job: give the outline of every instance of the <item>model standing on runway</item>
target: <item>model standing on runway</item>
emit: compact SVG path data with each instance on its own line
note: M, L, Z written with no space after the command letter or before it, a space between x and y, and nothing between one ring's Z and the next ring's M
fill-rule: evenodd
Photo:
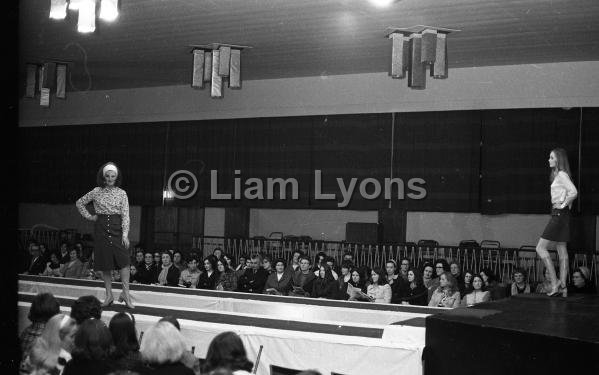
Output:
M129 292L130 260L128 249L130 244L128 238L130 223L128 198L126 192L119 187L122 180L122 173L114 163L110 162L100 167L97 176L97 187L76 201L76 205L82 216L87 219L95 222L94 237L94 269L102 271L106 292L106 297L102 305L106 307L111 305L113 301L111 272L115 267L119 269L122 283L122 292L118 301L124 301L127 307L134 309ZM91 202L94 206L96 215L91 215L85 206Z
M552 286L551 290L547 294L551 296L557 295L561 292L563 296L567 296L567 291L566 287L569 263L568 262L567 241L569 241L570 232L569 228L570 216L570 209L573 201L577 196L577 190L570 178L570 169L567 155L564 149L558 148L551 151L549 158L549 166L551 170L550 181L551 179L551 218L539 240L536 250L548 271ZM558 254L560 269L560 280L557 279L555 268L548 252L548 244L555 243Z

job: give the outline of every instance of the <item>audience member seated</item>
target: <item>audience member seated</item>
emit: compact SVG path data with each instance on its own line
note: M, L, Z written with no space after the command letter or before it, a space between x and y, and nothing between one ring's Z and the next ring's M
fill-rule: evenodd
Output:
M239 257L239 262L236 268L235 269L238 279L243 275L248 268L246 263L249 258L246 254L241 254Z
M423 272L422 270L423 278L423 284L427 289L428 293L427 300L427 304L430 299L434 291L439 286L438 282L438 278L433 278L434 273L436 269L429 263L425 263L423 266Z
M507 287L505 292L507 297L514 295L521 294L525 294L523 293L530 294L531 292L531 287L528 281L527 275L526 271L520 268L516 268L513 272L512 279L513 280Z
M455 261L453 261L449 264L450 268L450 272L454 277L457 281L458 287L460 291L462 291L464 282L464 279L462 274L461 267L459 263ZM461 294L462 296L465 294Z
M405 281L407 282L408 280L408 272L410 268L411 264L409 259L405 257L400 259L400 267L398 271L398 275Z
M59 277L61 276L60 272L60 268L61 266L59 262L58 256L54 253L52 253L51 252L49 261L46 263L46 267L43 273L41 274L44 276L55 276Z
M117 369L110 357L113 349L112 337L110 331L103 321L99 319L85 319L80 325L75 335L74 344L74 348L72 352L72 360L67 363L64 369L63 375L105 375Z
M349 296L348 300L353 301L365 301L369 302L370 300L367 295L367 289L368 285L366 276L366 272L370 271L365 267L358 267L353 269L351 275L351 279L348 284L363 294L352 293ZM350 293L350 289L348 285L348 295Z
M264 256L262 262L262 267L267 273L269 275L275 272L274 267L273 269L272 262L270 256L266 255L268 256Z
M138 269L142 267L144 265L145 261L145 254L143 250L141 249L137 249L135 253L135 262L131 263L134 264L135 264Z
M152 255L149 251L144 254L144 262L142 266L137 268L137 272L136 279L139 283L146 284L153 284L157 283L158 273L158 268L157 268Z
M246 269L242 276L238 280L238 291L242 292L251 293L262 293L268 277L268 273L262 268L262 257L258 254L253 254L250 259L251 263L250 268Z
M549 273L549 269L545 268L543 273L544 277L543 276L543 281L537 284L535 291L536 294L548 294L552 289L552 284L551 279Z
M111 333L114 345L114 350L112 354L112 358L117 368L124 370L132 370L142 364L141 355L139 350L140 346L137 337L138 337L135 325L135 319L133 315L127 312L117 312L111 319L109 323L109 329Z
M568 292L570 295L581 294L596 294L596 289L592 282L591 277L590 271L586 266L582 266L575 269L572 273L572 283L568 288Z
M490 268L483 268L479 273L484 282L484 286L485 290L489 291L491 296L491 300L496 300L500 299L505 298L505 289L500 286L494 273Z
M235 271L236 267L234 259L230 254L223 254L222 259L224 259L226 268L228 268L232 270L233 271Z
M219 274L219 278L216 284L216 290L225 291L237 291L237 275L233 268L228 266L226 259L228 257L225 255L217 261L217 270Z
M408 270L408 280L406 283L402 283L399 294L401 304L417 305L422 306L426 306L428 302L428 290L423 283L423 279L417 269L413 268ZM432 267L430 271L432 274Z
M130 273L129 277L130 283L139 283L138 279L137 278L138 274L137 267L134 263L131 263L129 269L130 267Z
M291 274L299 270L299 264L300 258L304 255L303 251L299 250L294 250L291 258L287 267Z
M140 350L143 360L147 365L137 367L132 370L142 375L195 375L193 370L186 366L181 360L186 350L186 345L185 340L177 328L169 322L165 321L160 321L145 331Z
M343 262L348 262L352 264L356 264L354 262L354 257L352 252L350 251L346 251L343 256Z
M312 270L315 274L315 276L317 276L321 265L323 265L326 263L325 258L326 260L326 256L325 252L321 251L316 254L314 261Z
M30 254L27 269L23 274L35 275L39 275L44 273L46 266L46 262L44 258L41 254L39 245L35 243L30 246L29 250Z
M370 283L367 287L367 294L370 298L371 302L382 303L390 303L392 294L391 287L387 282L385 276L384 278L385 272L381 269L376 267L371 270Z
M59 253L59 259L61 264L65 264L69 262L70 260L69 247L67 242L62 242L60 246Z
M75 301L71 307L71 312L70 314L71 318L75 319L76 323L80 325L87 319L92 318L97 319L101 319L102 310L102 306L100 301L96 297L92 295L88 295L86 296L81 296Z
M70 258L69 262L63 264L60 270L62 277L71 278L81 278L84 273L84 266L79 257L78 251L74 248L69 251Z
M294 272L292 279L293 289L289 291L288 295L293 296L297 296L308 297L313 287L313 283L317 278L311 270L310 265L310 260L307 256L303 256L300 260L300 266L299 271Z
M385 264L385 272L386 270L385 278L392 291L391 298L391 303L395 304L400 303L400 290L403 284L404 284L403 279L398 273L397 267L397 263L393 259L389 259Z
M60 306L58 302L51 293L40 293L35 296L32 301L28 315L28 318L32 323L22 331L19 338L21 347L22 359L24 359L28 354L35 341L42 333L49 319L60 312Z
M200 289L205 289L214 290L220 278L220 273L217 268L218 258L212 254L207 256L203 260L203 269L198 279L197 288Z
M161 268L162 262L162 257L161 252L154 252L153 257L154 264L155 264L158 270L162 269Z
M194 256L189 258L187 264L187 268L181 272L179 281L179 285L188 288L197 288L200 276L202 272L198 268L198 258Z
M189 349L185 349L182 356L180 361L187 367L193 370L196 375L200 374L200 361ZM161 318L158 322L170 322L180 333L181 329L180 324L177 319L173 316L169 315Z
M334 280L337 280L338 278L338 273L339 271L335 264L335 260L333 257L329 256L328 255L325 259L325 262L331 269L332 274L334 278Z
M265 286L264 293L268 294L283 295L287 295L292 286L292 271L285 268L285 261L281 258L275 260L275 272L270 274L267 279Z
M347 293L347 288L348 284L351 279L351 274L353 270L353 264L348 261L343 261L341 265L340 273L341 273L340 277L337 280L337 295L336 299L342 300L346 300L350 297Z
M221 259L223 256L224 255L222 249L220 247L216 247L213 251L212 255L214 255L217 259Z
M460 306L460 294L457 286L457 282L450 272L447 271L442 273L439 277L439 286L433 293L429 302L428 306L446 307L453 308Z
M461 305L465 307L488 301L491 299L489 291L484 291L484 281L480 275L474 275L472 283L472 289L462 298Z
M158 276L157 280L159 285L168 286L178 286L180 276L180 272L178 268L173 265L172 260L172 256L170 252L164 251L161 255L162 265L160 270Z
M178 268L181 272L187 269L187 265L183 258L181 251L177 250L173 252L173 265Z
M473 277L475 274L474 272L470 270L466 270L463 274L463 278L462 283L457 283L460 288L460 294L463 296L469 293L473 289L472 284Z
M45 244L40 242L39 244L38 242L40 253L40 254L45 263L47 263L49 260L50 262L50 256L52 252L50 252Z
M250 375L254 364L247 358L246 350L240 337L235 332L223 332L214 337L208 348L205 364L202 369L202 373L210 373L217 369L226 369L232 371L234 375Z
M320 266L318 278L314 280L310 296L314 298L318 298L335 299L336 295L336 284L330 267L325 263Z

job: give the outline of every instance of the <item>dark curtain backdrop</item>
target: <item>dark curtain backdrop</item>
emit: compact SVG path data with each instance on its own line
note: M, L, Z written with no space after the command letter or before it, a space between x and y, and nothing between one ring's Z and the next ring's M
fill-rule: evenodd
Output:
M96 174L100 165L109 160L116 162L124 172L123 186L127 191L132 205L148 205L297 208L337 208L342 199L337 177L348 186L352 178L358 179L348 209L383 209L390 205L384 198L384 180L391 174L391 150L393 141L393 176L404 180L405 194L411 193L407 182L414 177L424 178L427 195L423 200L396 199L397 189L393 190L392 209L417 211L480 212L487 214L512 213L547 213L549 206L548 153L554 147L565 147L569 154L574 182L579 186L582 211L589 214L599 214L597 151L599 147L599 108L584 109L581 122L580 109L535 109L401 113L396 114L394 127L391 113L244 119L51 127L19 128L19 202L71 203L94 187ZM264 194L268 177L298 180L299 200L290 199L291 189L287 189L288 199L281 200L277 189L273 200L247 200L243 196L248 178L259 178L264 184ZM183 170L193 173L198 182L197 193L190 198L163 202L162 192L170 175ZM221 201L210 199L210 170L218 170L218 192L234 194L234 177L240 178L242 199ZM381 195L376 199L365 199L359 192L360 181L371 177L381 184ZM314 173L317 169L322 171L322 192L337 194L334 200L316 199ZM578 172L578 146L581 129L582 173ZM373 192L370 184L366 192ZM237 177L234 170L242 171Z
M564 148L568 154L573 182L578 186L578 160L579 114L578 109L566 110L561 109L537 109L495 110L483 111L481 169L482 173L481 186L481 212L487 214L506 213L548 213L550 209L550 188L548 160L550 151L558 147Z

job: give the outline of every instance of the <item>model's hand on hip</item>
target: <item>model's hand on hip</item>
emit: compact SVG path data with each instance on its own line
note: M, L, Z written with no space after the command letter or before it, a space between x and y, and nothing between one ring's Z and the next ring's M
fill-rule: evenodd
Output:
M95 221L93 222L97 221L98 217L97 215L90 215L92 216L88 219L91 221Z

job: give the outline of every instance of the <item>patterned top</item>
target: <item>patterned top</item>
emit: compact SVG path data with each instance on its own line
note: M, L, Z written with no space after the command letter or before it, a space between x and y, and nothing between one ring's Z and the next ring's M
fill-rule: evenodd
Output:
M571 209L571 204L573 200L577 197L577 190L567 173L563 171L559 171L555 177L550 187L551 199L552 206L555 208L564 208L568 205Z
M22 353L24 359L29 353L36 339L41 336L46 324L45 322L35 322L29 326L21 333L20 338L21 347Z
M89 203L93 201L93 203L96 214L121 214L123 237L128 237L129 229L130 225L128 197L125 191L117 187L107 188L96 187L91 191L75 202L78 209L82 216L91 221L92 216L85 206Z

